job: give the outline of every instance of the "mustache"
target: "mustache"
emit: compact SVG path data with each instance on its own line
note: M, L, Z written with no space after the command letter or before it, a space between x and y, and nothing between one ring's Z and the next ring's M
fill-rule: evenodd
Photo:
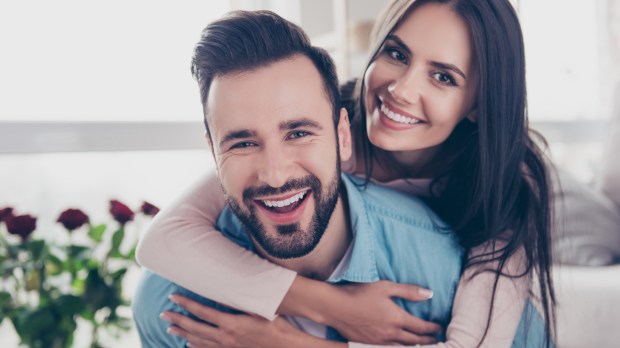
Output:
M276 188L266 185L246 188L243 192L242 196L244 201L252 200L256 197L282 194L287 192L301 189L309 186L315 193L320 194L320 181L315 175L309 175L304 177L290 180L280 187Z

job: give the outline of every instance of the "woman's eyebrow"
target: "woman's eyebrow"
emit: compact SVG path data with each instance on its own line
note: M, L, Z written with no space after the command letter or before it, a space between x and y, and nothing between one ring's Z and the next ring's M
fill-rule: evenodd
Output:
M390 40L397 44L398 46L409 54L411 54L411 50L409 48L398 36L394 34L391 34L387 36L386 41L389 40Z
M466 80L466 76L459 68L452 64L445 63L433 61L432 60L431 65L436 67L440 69L453 71L461 76Z
M442 62L434 61L429 62L431 65L440 69L453 71L462 77L466 80L467 78L463 71L453 64ZM403 50L410 55L412 54L410 49L396 34L391 34L387 36L386 42L388 40L392 41Z

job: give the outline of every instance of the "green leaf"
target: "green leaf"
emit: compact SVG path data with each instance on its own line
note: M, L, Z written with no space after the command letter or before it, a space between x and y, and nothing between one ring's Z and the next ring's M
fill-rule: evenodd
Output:
M64 317L71 317L79 313L84 310L85 306L83 299L77 296L73 295L62 295L55 301L57 308L58 312Z
M119 254L119 249L125 235L124 229L122 228L121 228L114 232L114 233L112 237L110 253L115 255Z
M12 297L10 293L3 291L1 292L0 293L0 323L3 321L4 317L8 316L11 310L11 307Z
M99 224L101 225L94 226L89 230L88 235L92 240L98 243L102 242L104 233L105 233L107 226L104 224Z
M100 264L97 260L93 259L89 259L84 266L85 267L89 269L99 268Z
M34 309L30 309L23 311L21 311L13 321L15 328L21 338L27 342L32 340L32 338L42 336L47 330L48 332L56 326L56 320L51 305Z
M0 270L5 274L8 273L12 273L14 269L24 267L23 263L16 261L5 261L7 262L3 262L0 266Z
M82 317L83 318L89 321L94 322L95 320L95 311L94 311L91 309L86 308L86 309L81 312L80 314Z
M24 285L25 290L27 291L31 291L38 290L40 286L41 282L38 271L36 270L31 270L27 272L26 277L26 281Z
M125 257L128 260L136 262L136 258L135 258L137 246L137 244L133 246L133 247L128 253Z
M11 294L5 291L1 291L0 294L0 308L5 308L12 299L12 298Z
M107 301L108 292L109 287L105 281L100 274L98 269L91 269L88 274L86 279L84 295L84 300L86 303L87 308L91 309L95 311L105 306Z
M8 258L11 259L15 259L18 257L17 256L22 249L21 244L16 245L12 244L8 244L7 247Z
M83 294L85 290L85 283L86 283L84 279L77 278L72 281L72 287L77 294Z
M111 277L114 282L115 283L122 279L126 273L127 272L127 268L122 268L110 274Z
M61 260L56 256L50 253L47 258L46 266L46 270L47 274L52 275L52 276L61 274L64 270L65 266L62 260Z
M91 253L92 253L92 249L90 247L78 245L71 245L69 248L69 258L78 259L88 259Z
M34 260L40 260L42 257L46 249L46 244L44 240L30 240L27 244L28 249L32 254Z

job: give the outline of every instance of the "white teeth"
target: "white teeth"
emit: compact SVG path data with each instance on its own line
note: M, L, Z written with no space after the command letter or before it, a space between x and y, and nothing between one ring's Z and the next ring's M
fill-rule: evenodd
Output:
M284 207L294 203L298 201L304 197L306 193L306 191L297 194L287 199L279 201L275 201L263 200L262 202L268 207Z
M420 123L421 121L417 119L404 116L390 110L383 104L381 106L381 110L388 118L392 120L400 123L411 124Z

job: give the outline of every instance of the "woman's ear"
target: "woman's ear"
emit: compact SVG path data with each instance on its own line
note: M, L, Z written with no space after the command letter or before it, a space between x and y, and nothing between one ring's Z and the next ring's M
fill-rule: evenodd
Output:
M468 120L474 123L477 123L478 121L477 109L472 109L474 110L470 111L466 117Z
M340 108L340 117L337 129L341 161L345 161L349 160L352 154L352 150L351 133L350 124L347 112L345 108Z

